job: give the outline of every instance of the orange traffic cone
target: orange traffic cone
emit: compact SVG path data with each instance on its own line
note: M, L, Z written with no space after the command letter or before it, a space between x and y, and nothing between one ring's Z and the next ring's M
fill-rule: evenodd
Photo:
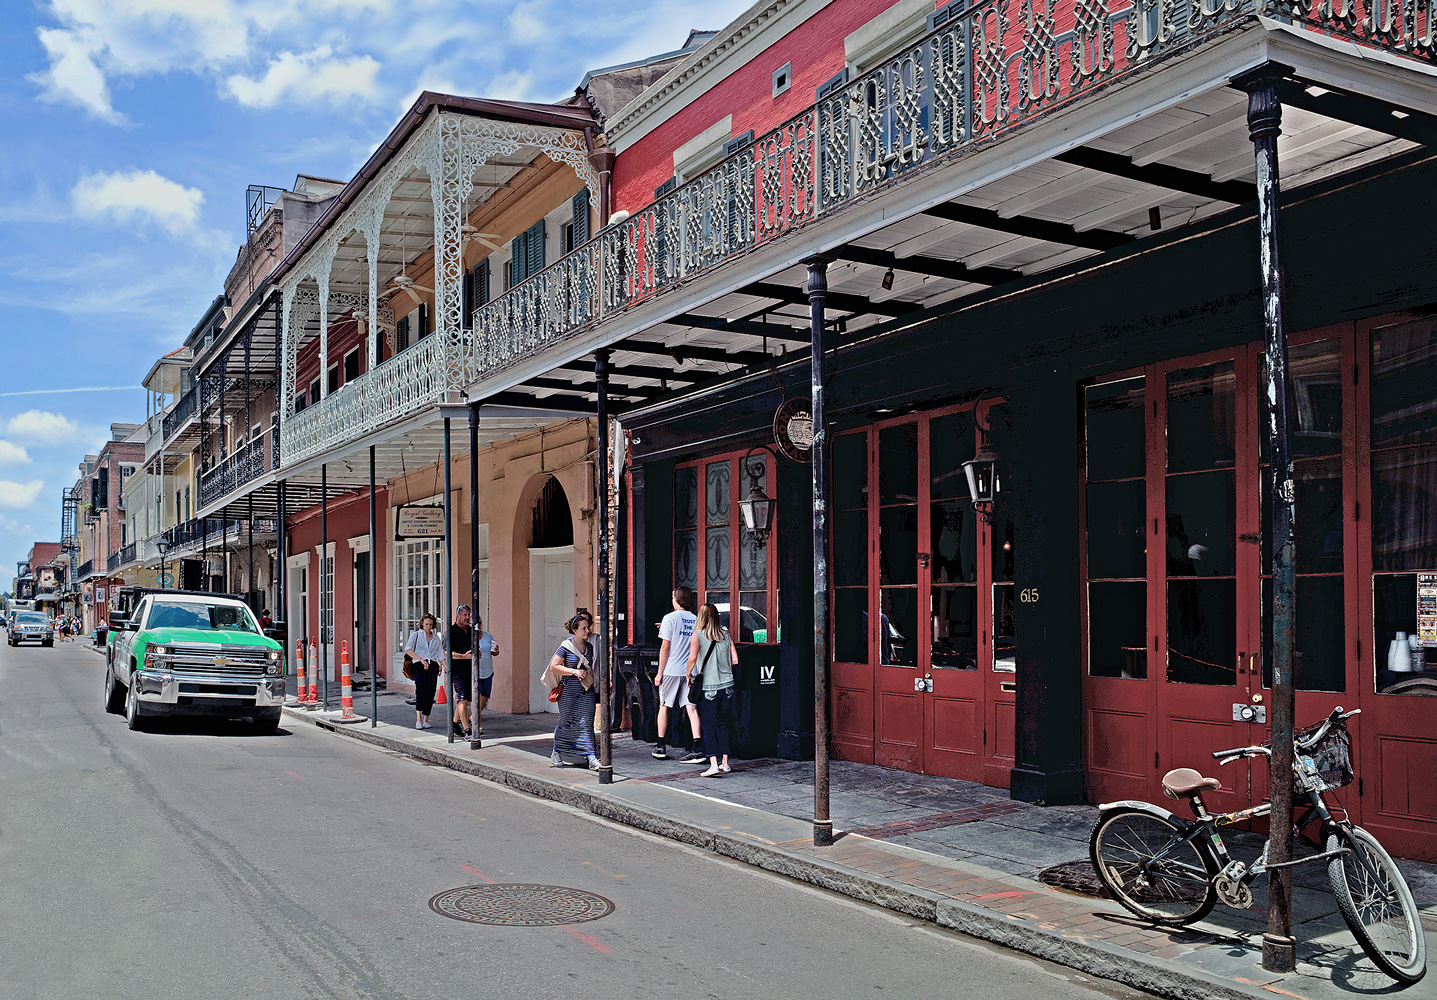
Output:
M297 680L297 700L299 704L303 705L306 699L307 690L306 679L306 666L302 640L297 639L295 657Z
M318 659L316 643L312 640L309 646L309 655L311 666L309 678L308 697L306 703L307 707L314 708L319 704L318 691Z
M350 669L350 660L347 640L343 640L341 646L341 695L342 719L354 719Z
M437 687L435 701L436 704L444 704L448 701L446 693L447 684L445 682L441 672L440 682Z

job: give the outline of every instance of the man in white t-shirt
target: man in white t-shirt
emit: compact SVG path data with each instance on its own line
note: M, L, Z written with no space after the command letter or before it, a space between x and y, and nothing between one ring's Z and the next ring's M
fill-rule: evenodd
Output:
M694 747L682 760L686 763L707 762L707 757L697 749L697 742L700 736L700 725L697 707L688 701L687 666L695 623L695 595L692 589L681 585L672 592L672 611L663 618L659 630L661 641L659 662L661 668L655 680L660 696L657 724L658 740L652 756L658 759L668 759L665 743L670 709L682 705L687 710L695 743Z

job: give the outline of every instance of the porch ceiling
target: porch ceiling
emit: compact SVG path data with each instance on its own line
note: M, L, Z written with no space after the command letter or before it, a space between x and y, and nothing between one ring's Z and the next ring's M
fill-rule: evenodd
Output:
M827 318L842 344L895 317L956 303L1012 281L1029 279L1110 251L1141 251L1144 242L1255 200L1255 159L1246 119L1247 95L1230 86L1216 86L1073 149L1007 174L952 201L896 221L829 251ZM794 264L611 346L610 406L619 413L782 363L809 350L806 267ZM1437 142L1437 116L1298 80L1284 86L1282 133L1277 143L1284 196L1320 181ZM503 394L592 411L596 397L592 357L569 360ZM884 274L892 268L891 288L883 288Z

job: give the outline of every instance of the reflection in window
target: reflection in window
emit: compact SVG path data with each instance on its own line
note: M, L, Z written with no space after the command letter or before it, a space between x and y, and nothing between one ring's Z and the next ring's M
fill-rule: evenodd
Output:
M1085 395L1085 447L1088 484L1086 498L1086 550L1088 589L1088 671L1093 676L1138 679L1147 677L1146 615L1147 587L1146 434L1146 383L1143 376L1086 388Z
M1172 682L1232 686L1236 685L1236 606L1235 581L1231 579L1180 579L1168 581L1168 652L1167 679Z
M936 588L932 589L933 624L932 667L939 668L976 669L978 649L977 611L976 602L977 588L972 586Z

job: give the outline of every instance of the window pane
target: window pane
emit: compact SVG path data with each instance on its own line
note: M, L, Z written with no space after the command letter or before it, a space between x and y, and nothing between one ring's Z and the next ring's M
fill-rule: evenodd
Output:
M880 584L909 584L917 582L917 506L903 506L881 509L879 514L880 534L879 544L880 572Z
M834 591L833 630L835 660L843 662L864 663L869 661L869 651L867 635L868 615L868 592L866 588L842 588Z
M740 593L740 615L739 630L731 634L741 642L755 642L760 643L777 641L777 636L769 634L769 620L766 591L748 591Z
M707 528L706 535L705 566L705 589L727 589L730 585L731 564L730 559L731 538L729 527Z
M963 463L973 457L976 451L973 414L970 410L935 418L930 422L931 499L968 499L969 495Z
M1172 682L1236 686L1236 617L1234 580L1198 579L1168 581L1168 651L1167 680Z
M1090 584L1088 592L1089 648L1089 673L1094 676L1144 679L1147 675L1146 612L1146 582L1102 582Z
M993 640L993 671L998 672L1016 672L1016 644L1015 605L1016 589L1011 583L994 585L993 590L994 605Z
M837 436L833 445L832 485L834 510L848 510L866 508L868 501L867 435L863 433L851 433Z
M767 542L760 543L747 531L740 529L740 549L739 586L744 589L763 588L767 587Z
M1234 574L1235 499L1234 474L1230 470L1167 477L1167 569L1169 576L1220 576Z
M976 598L978 589L974 586L932 588L933 628L932 666L936 668L976 669L978 641Z
M917 501L917 442L918 432L916 424L909 423L883 429L879 433L879 455L880 505L911 504Z
M1295 532L1297 573L1340 573L1344 570L1343 553L1344 532L1341 458L1336 457L1295 462L1296 512ZM1269 500L1271 493L1269 473L1265 466L1261 473L1260 500L1261 570L1270 575L1272 564L1271 528Z
M708 464L705 471L706 497L705 522L707 526L725 525L729 523L729 517L732 501L730 486L731 470L729 461Z
M1374 620L1374 640L1372 654L1375 659L1376 691L1383 694L1437 695L1437 647L1416 645L1415 637L1418 609L1417 575L1413 574L1375 576L1373 582ZM1431 611L1430 605L1423 610Z
M835 586L839 587L868 584L868 512L864 510L842 511L835 514L832 539L834 563L832 569Z
M1297 615L1293 675L1295 689L1303 691L1345 691L1344 614L1344 584L1341 576L1324 577L1299 577L1296 582L1296 607ZM1270 688L1272 684L1272 659L1271 628L1264 628L1262 662L1262 686ZM1263 583L1264 622L1272 622L1272 591L1270 578L1264 578Z
M1426 318L1373 331L1371 343L1371 441L1374 449L1400 444L1437 443L1437 394L1434 390L1434 371L1437 367L1437 318Z
M693 530L675 532L675 586L685 586L696 590L698 586L697 575L698 554L697 547L697 532Z
M933 584L976 581L976 561L977 519L970 501L964 499L933 503L931 510L930 543L933 549L931 556L931 576Z
M992 569L994 582L1011 582L1014 578L1014 564L1016 544L1014 522L1009 518L997 519L991 527L993 564Z
M1167 449L1167 467L1170 472L1178 472L1231 467L1234 461L1235 417L1235 365L1229 361L1195 368L1172 371L1167 377L1168 410Z
M1091 484L1087 493L1087 538L1088 576L1093 579L1142 577L1146 575L1146 480Z
M880 589L881 608L879 641L880 651L880 663L901 666L912 666L916 665L917 603L917 592L915 588L885 588Z
M1140 377L1088 388L1086 392L1086 406L1087 476L1090 481L1140 477L1145 473L1144 379Z
M1394 449L1372 453L1372 534L1373 566L1374 570L1403 570L1412 571L1437 569L1437 446L1429 445Z
M674 482L674 525L679 528L695 527L697 523L697 482L698 470L692 467L676 470Z

